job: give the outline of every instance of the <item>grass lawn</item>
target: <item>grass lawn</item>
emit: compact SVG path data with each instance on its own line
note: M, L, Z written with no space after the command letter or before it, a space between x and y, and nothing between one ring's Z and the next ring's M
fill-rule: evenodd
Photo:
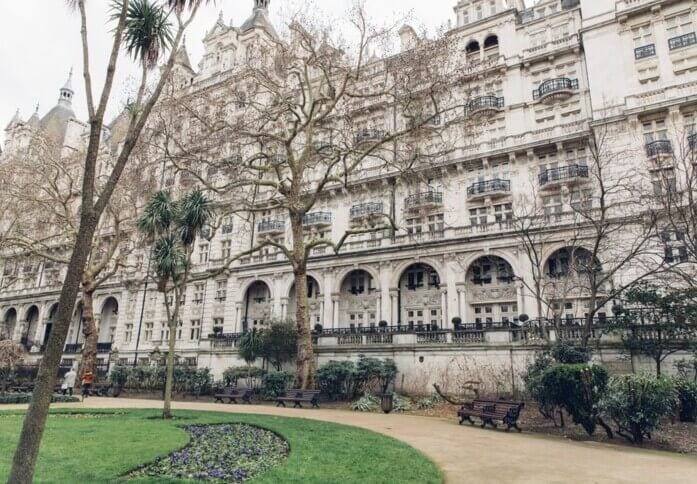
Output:
M265 416L207 412L176 411L176 421L161 421L157 410L117 410L100 413L89 411L86 415L69 411L54 411L49 418L40 453L35 483L95 483L124 481L123 475L135 467L187 445L188 435L181 425L199 424L246 423L273 430L283 436L289 442L291 453L284 463L248 481L253 484L272 483L346 483L411 483L426 484L443 482L440 473L434 464L418 451L401 442L363 429L303 419ZM23 416L16 412L0 413L0 482L6 481ZM141 479L135 482L184 482L170 479L147 480Z

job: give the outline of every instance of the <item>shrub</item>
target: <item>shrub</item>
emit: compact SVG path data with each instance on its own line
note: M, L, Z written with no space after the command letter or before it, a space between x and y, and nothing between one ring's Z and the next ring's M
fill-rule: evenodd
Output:
M297 331L294 323L290 322L273 322L269 328L261 332L261 344L260 355L268 360L278 372L282 369L282 364L295 358L297 351ZM318 332L321 332L321 325L316 325L315 330L319 326Z
M250 375L253 381L251 386L255 386L254 383L265 375L266 371L260 368L256 367L238 366L240 367L230 367L223 371L223 379L225 386L237 386L239 379L246 380Z
M451 321L455 330L459 330L462 324L462 319L459 317L453 317Z
M544 402L564 410L571 416L574 423L582 426L590 436L594 433L598 419L598 405L600 398L605 392L608 380L608 373L603 367L597 366L590 367L580 364L555 364L545 369L540 380L541 385L540 390Z
M646 438L650 438L653 430L658 427L661 418L671 413L676 405L676 393L672 381L663 377L656 378L652 376L643 375L629 375L612 378L608 386L606 394L601 403L602 412L608 416L617 425L617 433L631 442L640 443Z
M264 376L262 386L262 393L263 397L269 400L272 400L284 394L293 378L291 373L283 371L279 371L275 372L270 372Z
M316 325L315 323L314 329L316 333L321 333L323 329L323 326L321 324L317 323Z
M520 321L524 323L528 321L529 320L529 316L527 314L523 313L521 313L518 318L519 320Z
M697 422L697 384L696 382L683 379L675 379L675 385L679 406L679 418L681 422Z
M320 388L331 400L338 400L339 398L350 399L354 397L356 392L356 368L354 363L350 361L334 361L332 360L319 368L317 372L317 377Z
M390 359L380 360L375 358L365 357L361 357L356 366L356 378L359 388L364 389L375 390L381 393L385 393L396 378L397 372L397 368L395 362Z
M412 406L412 402L409 398L396 393L393 396L393 411L398 412L402 412L411 410Z
M588 348L564 342L561 342L552 347L551 351L551 355L557 362L565 364L584 364L590 361L591 357L591 353Z
M531 399L537 402L540 413L546 418L554 420L555 405L548 398L548 394L543 386L542 379L544 372L555 362L548 351L543 351L535 354L534 360L528 367L523 379L525 386L526 392Z
M421 409L427 409L432 408L437 405L443 401L442 397L436 393L429 396L419 399L416 403L416 408Z
M351 404L351 409L355 411L368 412L375 411L378 407L379 401L376 397L369 393L365 393L360 399L356 401Z
M127 366L121 365L117 365L112 368L109 377L112 384L122 389L126 385L131 368Z

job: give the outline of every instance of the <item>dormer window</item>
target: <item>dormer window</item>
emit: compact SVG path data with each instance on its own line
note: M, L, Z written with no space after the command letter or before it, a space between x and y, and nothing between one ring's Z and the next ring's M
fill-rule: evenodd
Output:
M477 5L476 10L476 18L477 20L481 20L483 17L483 9L481 5Z

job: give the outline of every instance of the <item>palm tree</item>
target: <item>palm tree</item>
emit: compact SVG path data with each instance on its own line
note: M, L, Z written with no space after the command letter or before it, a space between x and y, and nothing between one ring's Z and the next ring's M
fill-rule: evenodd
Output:
M130 0L128 7L123 41L127 53L147 69L152 69L156 66L161 54L169 48L173 42L172 25L168 18L168 13L163 5L152 0ZM121 14L123 0L114 0L112 8L112 18L118 18Z
M153 245L152 255L154 263L154 275L157 280L158 290L164 294L169 331L166 378L164 399L163 418L171 418L171 397L175 354L176 332L179 319L179 312L183 295L188 281L194 244L203 229L213 217L212 203L200 190L196 189L177 201L173 200L168 192L160 191L153 196L138 221L139 230L148 238Z
M246 361L248 368L248 387L251 387L251 370L253 362L262 354L263 344L263 333L254 328L252 330L243 334L239 341L238 346L240 356Z

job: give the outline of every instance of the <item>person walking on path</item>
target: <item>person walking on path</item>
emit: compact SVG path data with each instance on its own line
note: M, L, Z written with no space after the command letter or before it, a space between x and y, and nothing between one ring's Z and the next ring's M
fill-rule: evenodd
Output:
M91 371L87 370L83 375L82 382L82 400L89 396L90 389L94 381L94 375Z
M77 374L73 367L65 374L63 382L61 389L64 396L67 392L71 397L73 394L73 389L75 385Z

